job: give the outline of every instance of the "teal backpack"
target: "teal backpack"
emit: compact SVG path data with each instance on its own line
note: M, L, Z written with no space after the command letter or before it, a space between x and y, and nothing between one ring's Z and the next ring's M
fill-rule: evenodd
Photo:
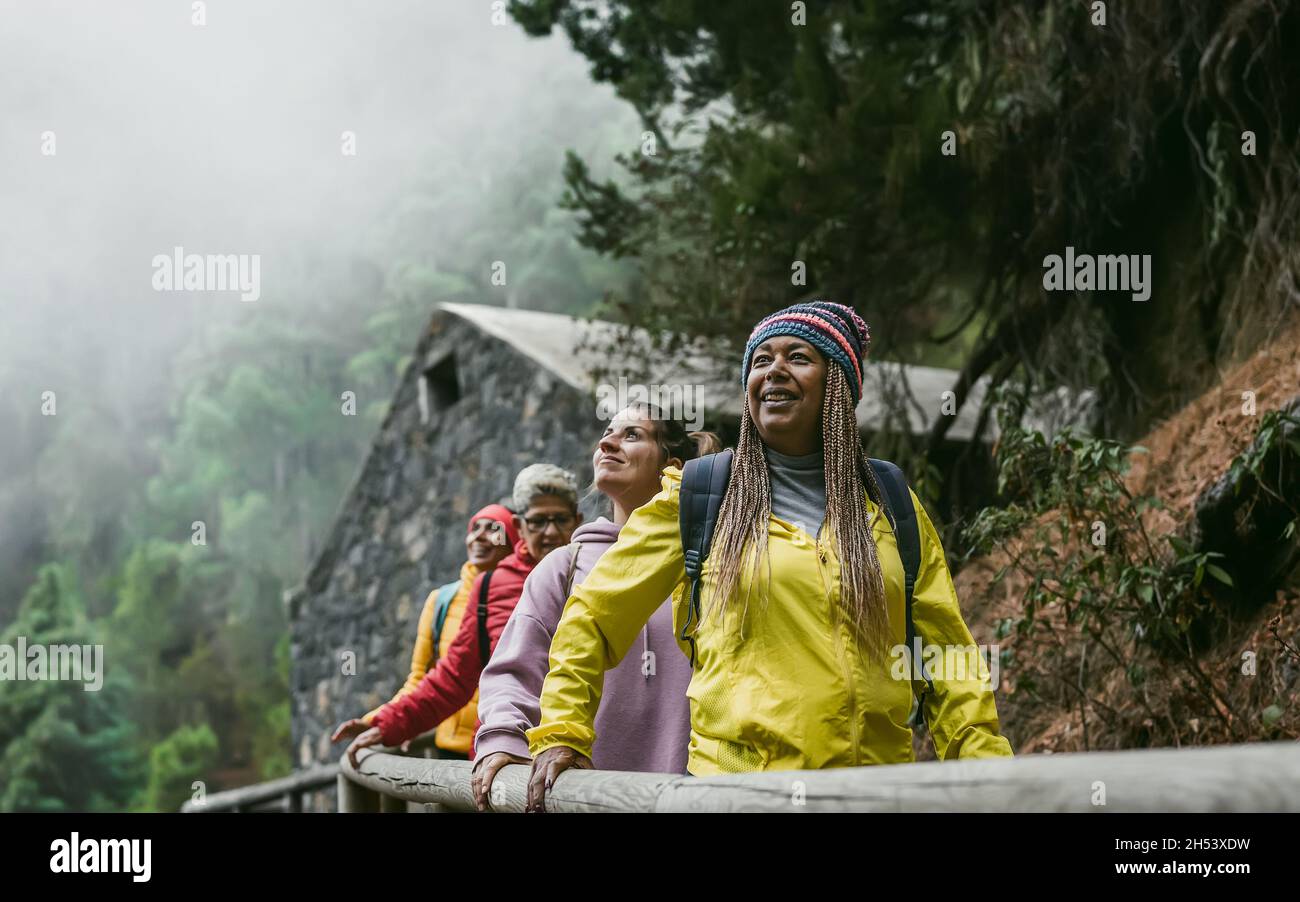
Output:
M435 615L431 630L433 643L433 663L438 661L440 640L449 611L449 607L460 587L460 580L439 587L435 599ZM485 666L489 658L491 650L487 626L488 608L487 603L491 579L494 571L488 570L483 575L477 602L477 636L480 659Z
M440 587L436 590L435 601L435 615L431 630L433 646L433 659L434 663L439 659L440 640L448 614L450 605L460 587L460 579Z

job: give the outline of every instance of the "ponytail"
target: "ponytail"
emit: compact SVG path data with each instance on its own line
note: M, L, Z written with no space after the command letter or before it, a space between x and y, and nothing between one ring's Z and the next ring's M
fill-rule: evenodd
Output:
M706 455L717 453L723 450L723 445L719 436L712 432L702 431L695 431L688 434L689 438L695 442L695 453L692 457L702 457ZM683 458L684 461L692 458Z

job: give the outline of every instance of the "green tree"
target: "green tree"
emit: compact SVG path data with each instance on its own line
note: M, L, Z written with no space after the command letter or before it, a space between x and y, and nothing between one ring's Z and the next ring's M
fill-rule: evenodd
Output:
M99 691L87 691L83 682L51 680L0 681L0 778L0 810L33 812L116 810L125 804L138 775L139 761L133 751L130 728L123 715L122 702L127 686L117 662L107 653L101 657L103 682ZM15 647L22 636L28 646L96 645L98 632L88 620L68 569L51 563L38 570L37 579L22 600L16 621L0 634L0 644Z
M1300 189L1300 61L1281 37L1300 26L1298 5L1180 0L1117 11L1099 28L1081 4L1052 0L829 0L796 6L781 0L511 0L510 13L532 35L562 31L589 61L593 78L613 85L652 137L620 157L627 184L596 177L581 153L566 162L567 206L578 213L581 243L615 259L635 260L644 278L611 299L610 309L631 325L742 341L757 318L794 300L818 294L857 307L876 328L876 355L961 368L954 389L959 406L980 376L1098 389L1103 431L1131 436L1202 389L1224 361L1265 339L1293 298L1300 267L1288 250L1300 236L1300 216L1291 200ZM1131 291L1044 292L1043 260L1068 246L1093 254L1151 254L1150 302L1134 304ZM956 417L938 416L927 445L936 447ZM1270 151L1244 152L1247 133Z
M498 121L532 121L525 143L517 129L481 129L481 110L463 110L473 123L446 123L448 134L471 125L482 141L430 148L419 183L407 185L384 216L298 253L276 255L276 292L258 303L205 307L173 357L148 368L79 347L61 327L37 355L20 347L0 356L2 418L15 428L13 439L0 444L0 590L0 624L42 560L74 561L90 617L102 625L111 660L126 682L123 710L133 726L129 746L141 762L197 724L207 724L216 742L216 770L242 778L278 776L290 770L288 632L281 600L284 588L303 578L376 431L418 336L439 301L510 304L574 313L589 311L608 288L622 284L633 270L579 245L571 212L556 207L563 188L561 140L597 157L609 156L634 124L631 116L610 116L607 96L594 97L581 73L549 71L545 105L495 111ZM143 765L135 771L134 802L143 806L157 779ZM44 418L33 400L49 387L59 389L59 415ZM492 285L491 264L500 259L508 265L507 285ZM191 544L195 521L202 521L206 544ZM355 398L356 416L344 415L344 392Z
M201 780L214 765L218 756L218 740L208 724L182 725L151 750L149 758L149 777L145 798L145 809L152 811L175 811L193 795L193 783Z

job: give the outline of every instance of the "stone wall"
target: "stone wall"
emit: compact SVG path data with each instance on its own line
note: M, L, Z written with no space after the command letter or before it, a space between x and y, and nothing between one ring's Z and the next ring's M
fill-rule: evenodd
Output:
M517 471L535 461L551 462L575 470L584 489L591 481L590 451L603 428L592 399L453 314L440 311L422 337L384 423L306 583L286 596L292 632L292 732L296 767L337 759L343 745L330 746L329 733L344 719L359 716L390 697L406 678L416 625L426 594L433 588L456 577L465 558L464 535L468 516L481 506L509 495ZM355 654L355 675L343 675L346 652ZM444 408L452 382L459 386L460 398ZM432 368L438 385L425 391L420 386ZM593 515L593 502L583 502L584 515ZM454 380L447 371L448 354L454 362Z

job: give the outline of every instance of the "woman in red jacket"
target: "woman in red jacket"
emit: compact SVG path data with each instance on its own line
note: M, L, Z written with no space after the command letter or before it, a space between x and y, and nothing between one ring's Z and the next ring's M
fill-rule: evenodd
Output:
M458 580L436 588L428 594L418 622L416 639L407 679L393 697L393 702L415 691L423 678L449 650L467 608L474 582L479 575L494 568L513 551L520 538L510 509L502 504L490 504L470 518L466 539L467 561L462 565ZM435 742L439 757L466 759L473 745L477 719L476 699L472 699L469 703L439 724L436 730ZM334 732L330 741L351 740L369 728L385 703L362 717L345 721Z
M480 675L522 593L524 581L537 563L553 550L569 543L572 532L583 520L577 509L577 479L573 474L549 463L528 466L517 475L513 495L516 523L522 537L509 557L475 580L460 627L446 655L425 675L415 690L378 710L371 727L354 739L346 751L354 768L358 750L377 745L394 747L427 731L466 704L477 689ZM484 609L487 617L479 619Z

